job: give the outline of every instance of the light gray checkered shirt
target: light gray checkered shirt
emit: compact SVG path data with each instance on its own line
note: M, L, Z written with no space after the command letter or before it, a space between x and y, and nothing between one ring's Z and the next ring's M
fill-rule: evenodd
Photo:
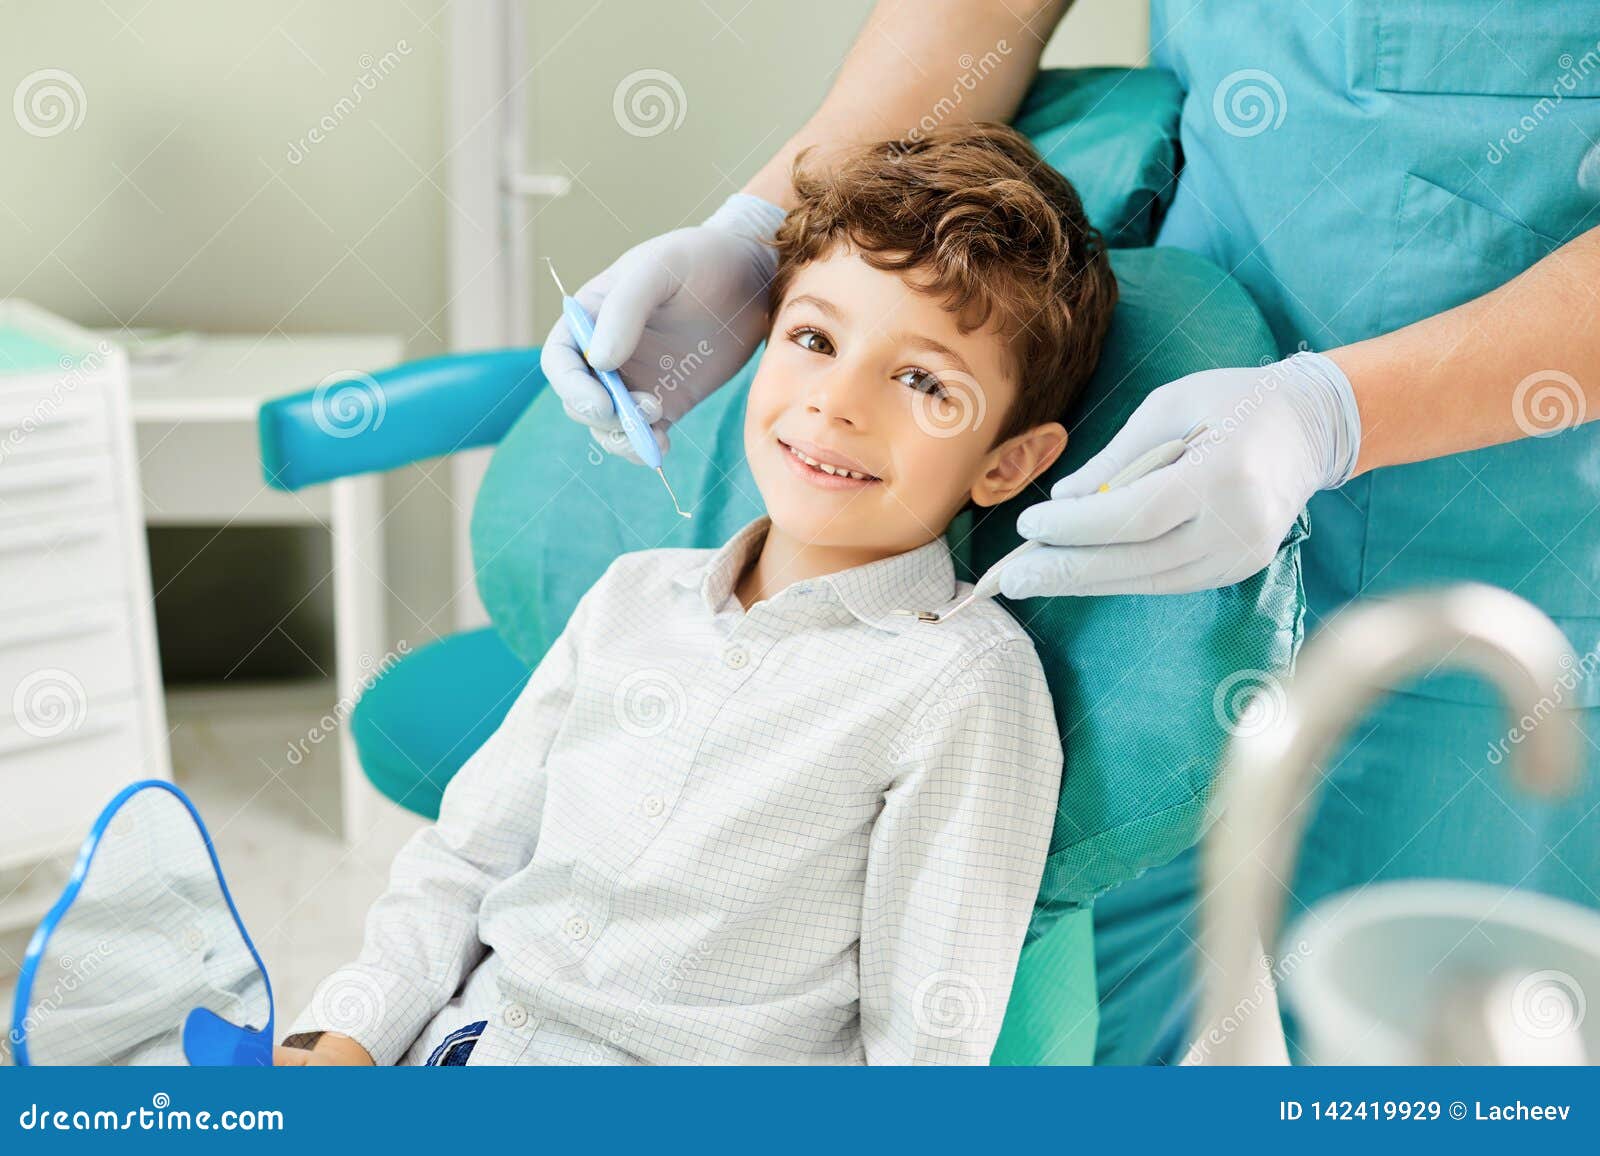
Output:
M335 1030L354 1037L381 1063L424 1063L452 1031L487 1020L471 1063L986 1063L999 1031L1052 830L1063 756L1045 679L1026 633L988 599L946 623L930 626L892 611L944 606L961 592L944 541L827 577L797 583L745 612L730 593L768 529L759 518L719 550L656 550L621 556L584 598L502 724L448 785L438 823L419 832L396 857L389 889L371 908L359 961L330 975L293 1030Z

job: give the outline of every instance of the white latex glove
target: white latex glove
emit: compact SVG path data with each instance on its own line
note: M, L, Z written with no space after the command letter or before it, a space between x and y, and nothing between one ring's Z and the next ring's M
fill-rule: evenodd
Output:
M785 217L784 210L760 198L736 193L701 225L669 232L636 245L576 292L577 299L595 320L595 334L587 356L596 369L619 369L664 453L670 444L665 429L735 374L767 334L767 288L776 268L776 253L768 243ZM564 319L556 321L542 349L541 367L569 417L589 427L600 445L611 453L639 462L624 434L608 394L591 373Z
M1297 516L1315 491L1341 486L1353 472L1360 442L1360 420L1350 383L1338 366L1321 354L1303 352L1266 367L1212 370L1190 375L1154 390L1104 449L1052 488L1052 500L1028 508L1018 519L1019 534L1047 544L1016 560L1002 572L1001 591L1008 596L1182 593L1233 584L1262 570L1272 559ZM1168 440L1181 438L1202 420L1211 428L1180 461L1118 489L1099 494L1098 487L1144 452Z

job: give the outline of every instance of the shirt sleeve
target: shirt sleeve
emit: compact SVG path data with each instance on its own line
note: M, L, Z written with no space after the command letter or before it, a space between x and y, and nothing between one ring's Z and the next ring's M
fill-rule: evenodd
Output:
M1025 933L1034 907L1053 827L1062 767L1061 746L1049 692L1036 654L1025 640L997 644L960 669L901 737L893 753L896 772L870 839L860 950L860 1018L868 1064L987 1064L1000 1031Z
M388 887L369 910L359 959L329 975L289 1032L332 1031L354 1038L381 1066L396 1063L485 954L478 932L480 906L486 893L530 862L539 833L547 786L546 758L571 705L584 612L582 601L565 629L543 658L501 724L451 779L444 792L438 822L417 832L400 850L392 865Z

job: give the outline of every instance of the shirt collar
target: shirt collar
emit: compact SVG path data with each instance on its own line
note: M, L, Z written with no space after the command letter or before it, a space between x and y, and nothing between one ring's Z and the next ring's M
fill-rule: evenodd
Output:
M950 602L957 594L954 570L947 544L940 537L907 552L809 581L810 585L829 590L852 615L865 624L898 633L916 624L915 614L896 614L900 610L914 611L938 608ZM676 576L677 585L692 589L698 586L702 602L713 615L717 613L733 590L734 585L763 544L771 522L765 514L744 527L707 558L703 556ZM809 584L797 583L791 590Z
M745 525L724 544L709 555L700 554L675 577L677 584L686 588L698 588L706 607L714 616L726 601L738 579L762 547L770 524L770 519L764 515Z

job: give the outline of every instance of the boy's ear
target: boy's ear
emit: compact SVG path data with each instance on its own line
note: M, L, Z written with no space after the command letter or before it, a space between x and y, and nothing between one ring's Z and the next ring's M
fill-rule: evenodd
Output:
M1060 423L1050 422L1032 428L1009 439L990 451L983 470L970 492L974 504L985 507L998 505L1023 491L1026 486L1052 466L1066 447L1068 433Z

